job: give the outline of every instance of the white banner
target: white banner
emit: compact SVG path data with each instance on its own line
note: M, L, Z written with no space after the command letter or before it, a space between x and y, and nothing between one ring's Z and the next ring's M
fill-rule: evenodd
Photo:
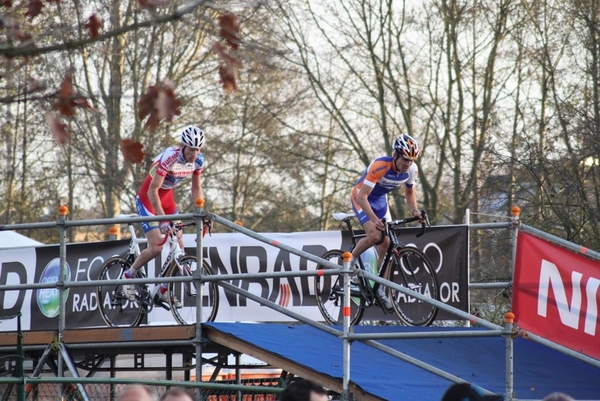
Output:
M314 270L316 264L285 251L238 233L207 235L204 240L204 257L216 274ZM8 318L22 311L22 329L28 330L56 329L58 325L58 289L0 291L0 331L16 331L17 320ZM0 285L28 284L58 281L59 263L59 246L42 246L36 248L0 249ZM278 303L282 306L313 319L322 319L315 302L312 277L285 277L270 279L233 280L232 284ZM83 281L96 280L102 263L111 256L125 252L128 240L82 244L67 245L67 262L70 281ZM291 321L289 317L232 293L219 286L220 300L217 321ZM104 325L98 310L95 287L80 287L68 289L66 305L66 328L92 327ZM267 233L263 235L275 241L320 256L329 249L339 249L341 245L341 232ZM170 312L156 306L148 316L148 324L176 324ZM149 277L156 277L168 250L166 246L161 257L149 264L147 271ZM195 234L184 234L184 241L187 253L196 254Z
M249 273L315 270L316 263L239 233L222 233L204 237L203 256L211 267L214 274ZM413 236L419 229L407 229L403 234L408 242L427 253L436 268L442 301L465 310L468 306L466 227L431 227L426 235L418 239ZM6 319L21 311L23 330L52 330L58 328L58 288L34 290L0 290L0 331L16 331L16 319ZM298 277L256 278L229 281L229 283L313 320L323 321L315 301L314 277ZM59 246L53 245L25 248L0 250L0 285L28 284L57 281L59 269ZM77 282L97 280L101 265L111 256L124 255L130 242L126 240L69 244L67 250L68 280ZM249 322L292 321L290 317L218 286L220 299L216 321ZM332 249L349 249L351 240L340 231L267 233L261 235L279 243L318 256ZM66 328L96 327L105 325L98 311L98 303L95 286L70 288L66 294ZM147 316L148 323L153 325L176 324L170 312L156 306ZM148 264L147 273L149 277L156 277L168 251L165 246L162 256ZM186 253L193 255L196 251L195 234L184 234ZM368 308L364 318L370 320L394 317L386 315L378 308ZM439 318L445 318L441 312Z

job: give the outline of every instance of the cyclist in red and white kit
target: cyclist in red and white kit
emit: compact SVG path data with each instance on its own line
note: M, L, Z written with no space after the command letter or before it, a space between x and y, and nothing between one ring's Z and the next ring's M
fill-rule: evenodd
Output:
M136 199L137 212L141 216L155 216L177 214L177 208L174 197L173 188L183 179L190 177L192 181L191 190L192 200L194 201L198 198L204 198L201 182L201 176L205 163L204 157L200 152L205 140L205 136L202 130L194 126L184 128L181 134L181 146L167 148L155 158L150 168L149 173L138 192ZM134 278L138 270L161 253L163 246L158 244L162 239L162 235L170 231L171 225L169 221L142 222L142 226L148 242L147 246L135 260L130 268L123 273L123 278ZM136 291L134 285L123 285L123 292L130 301L136 301ZM163 283L158 289L159 300L168 304L167 293L167 284ZM179 300L173 298L173 304L177 309L182 306ZM183 243L180 237L180 244L183 250Z
M381 232L386 229L381 219L391 220L391 217L387 200L387 194L394 189L403 185L405 186L405 198L408 207L414 217L422 217L421 212L417 207L417 199L414 187L418 173L418 168L414 163L420 152L418 142L408 134L403 134L396 139L393 146L394 150L393 155L380 157L373 160L353 187L351 195L352 206L356 215L364 229L366 236L359 240L352 252L352 264L365 251L381 240ZM385 294L381 285L376 293L386 310L392 310L393 306ZM386 236L378 248L378 266L381 266L382 260L389 244L389 238Z

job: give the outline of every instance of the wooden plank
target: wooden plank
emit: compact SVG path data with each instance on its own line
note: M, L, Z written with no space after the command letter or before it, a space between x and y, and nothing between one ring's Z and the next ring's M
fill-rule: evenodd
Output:
M63 333L63 339L66 344L85 343L104 343L130 341L140 342L149 341L190 340L195 337L195 326L143 326L145 327L125 328L107 328L75 329L65 330Z
M47 345L53 342L57 336L57 331L24 331L22 344L25 345ZM17 332L2 332L0 335L0 346L16 346L17 342Z

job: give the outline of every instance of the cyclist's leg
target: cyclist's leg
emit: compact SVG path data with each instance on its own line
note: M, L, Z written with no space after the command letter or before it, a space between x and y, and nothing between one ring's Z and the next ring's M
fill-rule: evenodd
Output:
M147 246L140 254L133 263L132 268L137 271L142 266L146 264L160 254L163 247L162 245L158 245L162 238L162 235L159 229L159 222L155 221L150 222L142 222L142 228L146 236L147 242ZM138 196L136 199L136 205L138 214L142 217L156 217L154 210L143 204L143 203Z
M379 242L382 238L382 233L369 218L353 199L352 205L356 215L365 231L366 237L360 239L352 252L353 256L353 260L360 257L365 251ZM376 216L380 219L390 219L389 208L386 197L381 197L369 204ZM377 296L384 307L387 311L392 311L393 306L385 293L383 287L377 286ZM381 266L386 251L389 244L389 238L385 237L379 246L378 251L378 266Z
M382 233L369 218L359 205L352 198L352 207L360 223L365 231L366 236L358 241L356 247L353 249L352 254L354 259L358 258L362 253L379 242L381 239ZM385 197L381 197L376 200L369 200L372 209L378 219L389 218L389 208ZM381 259L387 249L386 245L382 252L378 252L378 257ZM385 237L384 243L389 243Z
M124 272L123 277L126 278L135 278L138 270L161 253L162 249L162 245L158 245L161 240L161 235L158 222L142 222L142 227L145 233L147 241L147 246L136 258L129 269ZM138 196L136 199L136 206L139 215L143 217L152 217L156 215L151 210L143 204ZM135 301L136 291L134 285L123 285L123 292L130 301Z
M157 287L154 293L158 296L154 298L157 303L171 304L176 308L181 308L182 306L181 301L174 296L170 301L169 298L168 284L166 283L157 284ZM177 208L172 190L161 193L160 200L164 213L168 215L178 214ZM162 250L162 246L158 247L158 243L162 241L163 233L156 229L152 229L146 233L148 240L148 244L149 246L156 246L155 251L159 250L157 254L154 257L158 256ZM156 232L156 237L152 241L152 245L151 242L150 236L154 236ZM179 238L180 244L183 250L182 238Z
M381 267L390 242L390 238L386 236L383 240L381 244L380 243L377 250L378 256L378 267ZM391 214L389 208L389 204L388 206L386 201L386 212L384 216L381 218L385 218L387 222L388 221L391 220ZM381 236L381 232L379 232L380 237Z

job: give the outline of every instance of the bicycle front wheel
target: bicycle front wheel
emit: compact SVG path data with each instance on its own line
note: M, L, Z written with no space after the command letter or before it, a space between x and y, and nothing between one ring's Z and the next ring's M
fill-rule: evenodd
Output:
M335 275L318 275L314 277L314 286L317 305L326 322L330 324L339 325L343 324L344 297L343 274ZM360 296L351 296L349 316L351 325L358 324L362 318L364 311L364 299ZM343 259L342 257L343 253L341 250L332 250L325 253L321 258L342 267ZM326 270L330 267L319 264L317 270Z
M106 325L110 327L133 327L139 325L144 315L143 307L137 302L131 302L125 296L122 289L122 285L118 285L112 284L112 281L121 278L124 271L129 269L130 265L126 260L120 257L113 257L105 261L100 270L98 280L106 282L96 287L96 292L98 304L98 309Z
M197 284L190 280L189 282L168 283L169 305L172 313L175 319L179 324L184 325L195 324L197 320L196 300L198 291ZM218 311L219 301L218 285L214 282L202 282L202 322L207 322L214 321ZM168 277L192 277L197 268L197 261L195 256L191 255L186 255L180 258L178 262L174 262L170 270L167 274ZM207 276L211 274L210 268L206 262L203 262L202 269L202 275ZM177 298L182 304L181 308L177 308L175 304Z
M401 286L415 291L432 299L439 300L439 289L435 272L428 257L418 249L410 247L399 247L394 250L394 254L387 269L387 279ZM436 306L386 286L388 296L392 301L394 309L399 318L407 325L414 326L428 326L435 320L438 310Z

